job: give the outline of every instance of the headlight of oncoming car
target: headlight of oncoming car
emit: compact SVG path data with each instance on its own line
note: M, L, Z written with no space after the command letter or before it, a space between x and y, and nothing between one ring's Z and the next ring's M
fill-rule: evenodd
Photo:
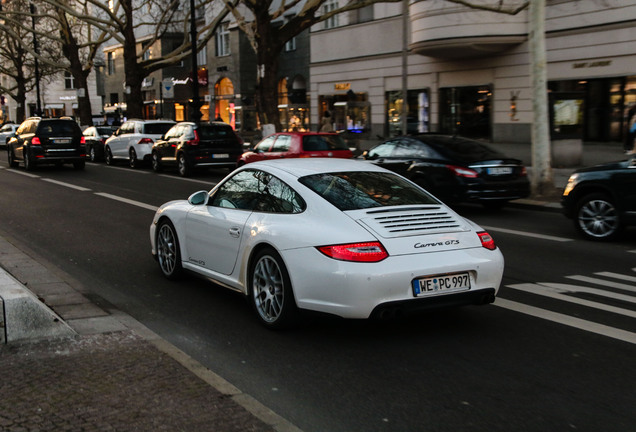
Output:
M569 178L566 186L563 192L563 196L567 196L574 188L577 182L578 176L578 174L572 174Z

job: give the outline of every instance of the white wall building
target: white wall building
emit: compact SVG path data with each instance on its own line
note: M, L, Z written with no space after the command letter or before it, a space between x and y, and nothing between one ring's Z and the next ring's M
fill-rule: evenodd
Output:
M409 6L408 53L408 131L440 131L488 139L497 142L530 142L532 115L528 42L529 25L527 9L513 16L471 9L442 0L411 1ZM622 141L625 127L624 113L636 100L636 3L632 0L547 0L546 19L547 68L551 108L551 130L554 136L577 135L588 141ZM390 136L399 133L402 94L402 4L376 4L363 14L343 16L333 28L323 25L315 26L311 34L311 100L319 103L311 122L318 125L325 110L332 112L336 129L360 132L362 137ZM523 2L512 0L507 5Z

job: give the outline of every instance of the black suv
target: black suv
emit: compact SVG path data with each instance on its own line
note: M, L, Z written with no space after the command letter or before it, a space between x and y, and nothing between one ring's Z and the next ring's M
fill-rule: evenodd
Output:
M20 161L24 162L25 170L32 170L39 164L55 164L72 163L76 169L83 169L85 165L85 141L80 127L72 118L45 118L33 117L24 121L17 130L15 136L10 139L7 144L8 162L11 167L17 167Z
M627 160L580 169L571 174L562 196L562 204L565 215L573 220L576 228L585 238L593 240L610 240L616 238L624 227L628 225L636 225L636 155Z
M182 122L176 124L158 140L153 144L151 157L153 169L158 173L167 165L177 166L180 176L190 176L195 167L235 168L238 160L243 151L243 142L234 131L230 125L221 122L203 123Z

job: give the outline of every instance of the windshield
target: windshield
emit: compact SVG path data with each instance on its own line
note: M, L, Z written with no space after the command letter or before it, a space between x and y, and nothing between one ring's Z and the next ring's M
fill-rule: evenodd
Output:
M440 204L437 200L423 190L399 176L391 173L375 172L342 172L338 173L324 173L307 176L300 178L300 182L321 196L342 211L363 209L377 207L422 204Z

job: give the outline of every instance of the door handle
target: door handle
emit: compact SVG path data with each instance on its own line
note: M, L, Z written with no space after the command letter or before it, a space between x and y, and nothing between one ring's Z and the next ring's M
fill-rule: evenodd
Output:
M230 236L237 238L240 236L240 229L237 227L233 227L229 229L229 232Z

